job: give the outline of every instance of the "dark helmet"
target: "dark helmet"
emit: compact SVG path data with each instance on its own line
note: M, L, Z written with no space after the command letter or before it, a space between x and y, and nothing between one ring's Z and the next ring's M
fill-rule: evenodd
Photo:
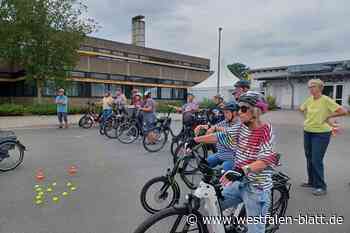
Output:
M237 102L233 101L226 103L223 108L223 110L228 110L234 112L234 111L238 111L239 109L239 104L238 106Z
M246 80L241 80L237 81L234 85L234 87L240 87L245 88L243 87L250 88L250 81Z
M263 113L267 112L268 108L268 105L264 97L261 93L250 91L247 92L239 97L239 103L245 103L253 107L256 107L260 109Z

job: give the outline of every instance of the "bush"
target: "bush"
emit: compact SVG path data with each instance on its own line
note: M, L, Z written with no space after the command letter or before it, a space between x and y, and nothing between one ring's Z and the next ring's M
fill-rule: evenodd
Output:
M13 116L34 115L55 115L56 113L56 108L57 108L55 104L37 104L31 105L9 104L0 104L0 116ZM73 114L84 113L87 109L83 107L68 107L69 111L69 114Z
M215 107L216 105L213 100L207 99L209 98L204 98L204 99L200 104L200 108L203 109L209 109Z
M267 101L269 106L269 110L273 110L277 109L276 98L272 96L267 96Z

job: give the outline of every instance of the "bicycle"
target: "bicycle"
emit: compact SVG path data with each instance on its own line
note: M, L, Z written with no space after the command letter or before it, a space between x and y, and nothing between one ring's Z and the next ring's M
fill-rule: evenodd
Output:
M19 166L23 161L24 156L24 152L27 148L19 141L14 132L10 131L0 131L0 170L1 172L5 172L13 170Z
M88 108L87 107L87 112L81 117L78 124L79 124L79 126L85 129L91 128L94 124L99 123L101 119L101 113L99 114L97 114L95 110L96 110L95 103L91 102L87 102Z
M111 139L116 139L117 137L117 129L119 125L126 121L127 117L127 113L124 106L120 104L116 104L115 109L114 107L112 115L108 116L105 121L104 120L103 127L104 135Z
M224 198L221 194L222 189L221 185L218 185L215 178L216 174L215 170L208 167L205 160L200 160L199 169L203 175L203 178L198 187L193 194L188 194L186 197L186 202L183 206L166 208L158 212L151 216L138 226L134 233L145 233L168 232L171 228L170 232L179 232L186 233L190 232L207 233L211 232L220 233L247 233L247 226L244 222L232 221L228 224L221 224L205 225L203 221L203 216L215 216L222 217L223 215L219 200ZM269 216L276 216L279 218L284 216L288 205L289 196L289 192L291 185L288 181L290 177L278 171L273 176L273 185L271 197L272 197L269 212ZM240 217L242 218L246 216L244 205L242 202L235 210L235 215L230 217ZM274 225L266 224L266 228L265 232L269 233L273 233L278 230L280 225L277 223ZM237 179L240 175L239 173L232 171L231 175L233 179ZM173 225L170 227L170 220L164 222L164 219L168 218L172 219L174 217L176 221L172 221ZM160 227L155 225L162 222L166 225ZM192 222L190 218L197 220ZM178 230L179 226L183 227L179 230ZM275 199L277 194L279 198Z
M182 156L178 155L182 152L183 147L178 147L176 153L178 158L174 165L172 169L168 168L165 176L161 176L153 178L147 182L146 182L141 191L140 196L140 200L143 207L146 211L153 214L165 208L171 207L178 203L180 196L180 189L178 184L175 178L178 173L187 187L192 190L196 189L198 182L193 179L187 177L196 171L188 171L187 168L190 162L195 158L199 159L203 158L200 151L202 149L202 145L198 145L191 150L190 154L187 153ZM154 203L155 205L159 204L164 206L158 207L157 205L155 208L151 202L147 200L148 194L153 187L157 185L161 183L159 191L157 188L155 194L151 195L156 203ZM168 195L171 191L172 195ZM168 197L172 197L169 200Z

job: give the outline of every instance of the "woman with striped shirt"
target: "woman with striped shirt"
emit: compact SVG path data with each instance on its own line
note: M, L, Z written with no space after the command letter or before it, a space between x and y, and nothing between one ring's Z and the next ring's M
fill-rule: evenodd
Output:
M271 168L276 164L277 160L276 154L273 150L273 143L272 128L270 124L263 122L260 118L261 114L267 111L267 105L260 93L248 92L239 97L239 103L240 109L239 114L241 123L225 130L226 131L194 138L194 141L189 144L198 143L219 143L224 145L228 148L236 148L235 165L233 169L241 174L241 178L231 183L224 175L220 180L225 187L223 191L224 201L220 204L223 209L234 207L243 202L245 205L247 216L252 217L265 217L268 213L272 184L272 172ZM248 224L248 233L261 233L265 232L265 224L261 222L257 223L252 224Z

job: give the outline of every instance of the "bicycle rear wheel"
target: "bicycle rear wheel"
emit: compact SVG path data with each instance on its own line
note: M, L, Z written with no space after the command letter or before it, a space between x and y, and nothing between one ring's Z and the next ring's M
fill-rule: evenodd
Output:
M147 219L140 225L138 227L133 233L165 233L169 232L174 233L204 233L208 232L206 225L203 223L201 214L195 214L189 213L187 208L181 207L183 208L171 208L165 209L151 216ZM195 223L190 225L187 221L189 216L192 218L196 218L197 220Z
M23 161L24 153L24 149L22 145L18 142L10 141L5 141L0 144L0 171L4 172L8 171L13 170L19 166Z
M165 145L166 144L168 139L168 135L165 131L160 128L155 128L148 131L147 132L143 137L143 145L145 149L149 152L157 152L161 150Z
M91 117L87 115L84 115L79 121L79 126L85 129L91 128L94 122L93 121Z
M129 144L135 141L139 136L139 131L136 125L132 123L127 122L118 126L117 131L117 138L121 143L125 144Z
M104 126L104 133L108 138L112 139L116 139L117 137L117 130L119 122L115 118L111 118L109 119L108 119Z

